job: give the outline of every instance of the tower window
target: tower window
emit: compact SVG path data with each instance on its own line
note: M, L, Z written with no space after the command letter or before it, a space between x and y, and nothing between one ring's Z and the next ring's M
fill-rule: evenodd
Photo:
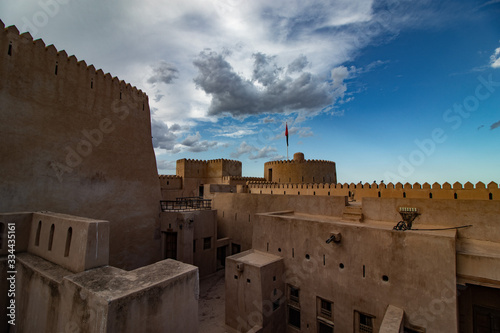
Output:
M42 221L39 221L36 234L35 242L35 246L39 246L40 236L41 231Z
M71 245L72 235L72 227L69 227L67 233L66 243L65 252L64 256L66 257L70 256L69 255Z
M52 224L50 230L49 241L48 246L48 250L50 251L52 250L53 240L55 228L54 224Z

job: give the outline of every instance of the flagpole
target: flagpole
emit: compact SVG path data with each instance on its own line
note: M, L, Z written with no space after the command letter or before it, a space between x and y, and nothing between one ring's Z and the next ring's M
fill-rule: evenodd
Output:
M287 160L289 160L288 149L288 131L287 122L286 122L285 137L286 137L287 153Z

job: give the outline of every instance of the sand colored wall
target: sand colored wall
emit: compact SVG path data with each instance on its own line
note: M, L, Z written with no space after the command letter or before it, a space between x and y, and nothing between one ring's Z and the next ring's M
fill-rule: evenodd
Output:
M378 198L365 198L363 201L363 214L365 218L369 220L392 221L400 221L401 217L398 211L398 207L413 207L418 208L420 215L413 221L413 228L432 227L432 226L445 227L454 227L468 225L472 225L472 227L460 229L457 232L458 240L470 239L494 242L499 242L500 238L500 205L498 201L480 200L445 200Z
M109 223L105 221L96 220L61 214L49 213L33 213L31 225L30 238L28 249L29 252L61 266L73 272L81 272L93 268L103 266L109 264Z
M405 310L407 323L427 328L427 332L457 332L457 309L455 265L455 231L443 231L438 233L410 232L392 231L392 224L370 224L348 223L326 217L306 216L302 214L286 213L282 214L260 214L254 223L253 249L269 253L284 258L285 271L282 277L285 283L290 284L300 289L301 326L305 331L308 324L311 331L316 332L316 296L333 302L333 311L335 331L353 332L354 310L375 316L374 323L374 333L378 331L388 305L393 305ZM325 241L333 231L342 234L341 242L326 244ZM289 327L287 332L297 332ZM434 309L439 309L438 315ZM384 281L384 275L388 280Z
M110 221L110 263L123 268L133 268L154 262L160 258L160 239L158 213L161 194L151 136L150 115L147 95L134 87L63 52L58 50L52 45L46 46L42 40L33 41L28 32L21 35L15 27L4 28L4 24L0 22L0 119L0 154L2 158L0 169L3 178L0 187L0 212L15 211L52 211Z
M247 332L253 328L259 332L267 332L272 333L285 332L285 308L283 304L285 300L285 284L281 278L283 274L283 261L280 257L259 251L250 250L227 258L225 273L226 302L225 315L226 325L238 332Z
M241 245L241 250L244 251L252 248L252 242L253 226L256 213L293 209L294 210L311 214L321 214L331 216L341 216L346 200L344 197L307 196L271 195L254 195L246 193L215 193L212 200L212 209L217 210L217 234L219 239L227 237L231 238L232 242Z
M166 239L165 232L177 232L177 260L197 266L201 277L209 275L216 271L216 246L217 234L216 211L212 210L199 210L201 211L179 212L161 212L162 243L163 253L165 253L165 243ZM204 238L211 237L211 245L209 249L204 249Z
M213 178L222 179L223 176L241 176L242 165L240 161L223 159L207 160L201 160L181 159L177 160L176 169L176 175L185 178Z
M249 182L248 187L248 192L255 194L280 194L334 196L348 196L358 201L366 197L375 198L403 198L436 199L469 200L500 200L500 191L499 186L496 182L491 182L487 185L481 182L474 185L469 182L463 185L457 182L452 185L448 183L439 184L439 183L430 184L426 183L422 184L418 183L411 184L393 183L370 184L366 183L351 184L317 183L319 182L303 184L299 183L281 184L266 182Z
M228 184L228 179L235 177L241 177L242 163L239 161L223 159L209 160L201 160L181 159L176 161L176 176L181 177L182 181L182 191L163 191L163 198L166 200L173 200L175 194L179 197L188 197L199 196L199 189L201 185L208 184Z
M303 153L296 153L293 160L284 160L268 162L264 163L264 176L267 182L286 183L314 183L318 182L327 183L337 183L336 172L336 168L335 163L331 161L315 160L305 160Z
M33 217L33 213L25 212L20 212L18 213L0 213L0 226L3 230L0 234L1 243L0 250L0 256L5 256L9 254L8 239L8 227L9 223L13 223L15 226L15 247L16 251L27 251L30 237L31 227Z
M191 318L198 318L198 275L196 267L171 260L166 260L132 271L126 271L113 267L107 266L75 274L39 257L26 253L22 253L18 255L19 268L17 277L19 296L16 300L18 317L15 328L17 332L70 332L77 331L83 333L107 332L198 332L198 321Z

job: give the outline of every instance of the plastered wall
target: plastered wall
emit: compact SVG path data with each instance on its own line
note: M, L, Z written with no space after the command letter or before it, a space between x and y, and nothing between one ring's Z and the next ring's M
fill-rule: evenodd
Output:
M29 33L20 34L16 27L4 28L4 23L0 22L0 124L0 174L2 178L0 185L0 212L19 211L52 211L97 219L108 220L110 224L110 264L129 269L152 263L160 258L159 205L161 194L151 137L150 114L147 95L140 90L69 55L64 51L59 51L52 45L46 46L42 40L33 41Z

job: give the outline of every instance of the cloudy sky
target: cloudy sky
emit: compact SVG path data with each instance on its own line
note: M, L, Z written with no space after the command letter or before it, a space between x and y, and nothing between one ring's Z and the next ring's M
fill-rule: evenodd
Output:
M206 159L225 158L243 161L243 174L247 176L263 176L263 162L287 158L284 123L289 123L289 155L301 150L310 159L324 159L336 161L339 182L403 181L410 182L500 181L500 1L362 0L289 1L233 0L1 0L0 19L7 25L15 25L50 44L138 87L149 94L152 116L153 141L160 174L175 174L175 160L182 158Z

